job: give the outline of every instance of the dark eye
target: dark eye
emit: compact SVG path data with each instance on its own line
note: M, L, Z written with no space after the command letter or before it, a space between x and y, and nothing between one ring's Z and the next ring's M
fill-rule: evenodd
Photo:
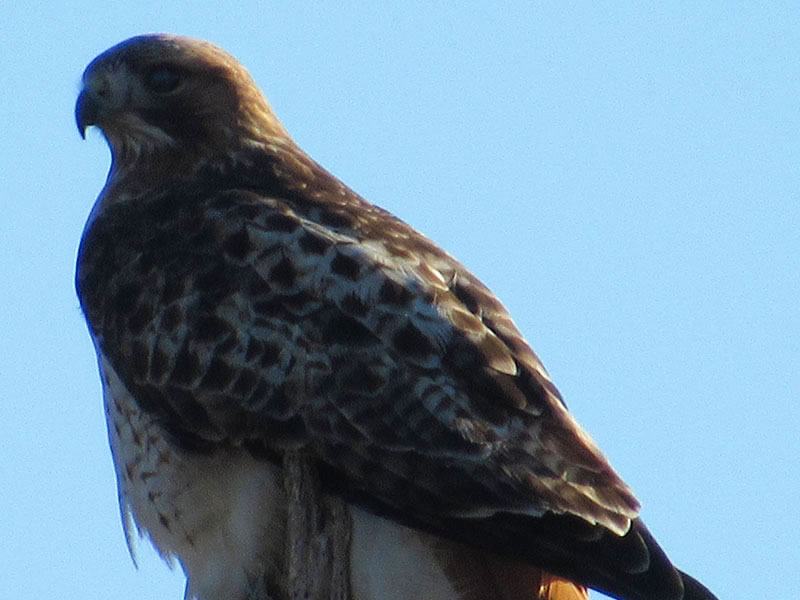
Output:
M145 76L144 83L152 91L161 94L169 93L175 90L181 82L182 78L182 74L173 67L165 65L161 65L151 69Z

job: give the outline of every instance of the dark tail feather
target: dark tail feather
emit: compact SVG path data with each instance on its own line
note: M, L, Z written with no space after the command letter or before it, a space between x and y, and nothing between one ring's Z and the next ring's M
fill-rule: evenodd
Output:
M684 593L683 600L719 600L716 596L702 584L689 575L679 570L684 586Z
M490 517L473 519L437 517L429 521L415 519L384 504L375 505L375 500L347 490L348 498L352 501L363 503L378 514L395 519L406 525L418 528L536 566L561 578L623 600L719 600L698 581L674 567L641 520L635 518L625 536L619 536L599 525L593 525L574 515L548 513L539 517L510 513L498 513ZM332 476L322 480L335 491L345 478ZM322 474L336 475L332 470Z

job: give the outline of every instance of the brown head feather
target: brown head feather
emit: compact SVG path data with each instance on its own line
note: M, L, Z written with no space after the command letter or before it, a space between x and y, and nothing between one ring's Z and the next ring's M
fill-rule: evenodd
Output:
M108 140L112 154L111 182L122 178L135 166L139 180L145 172L151 190L166 179L188 177L217 160L229 160L232 153L259 147L295 146L246 69L228 53L210 43L185 37L160 34L131 38L107 50L89 64L83 75L83 88L76 107L76 118L81 134L91 125L97 125Z

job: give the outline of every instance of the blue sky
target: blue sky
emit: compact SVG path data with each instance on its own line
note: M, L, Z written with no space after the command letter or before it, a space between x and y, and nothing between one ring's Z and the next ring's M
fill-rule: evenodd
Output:
M145 542L140 543L138 573L127 555L120 524L94 356L73 289L74 258L83 223L107 173L108 150L97 132L80 141L72 114L82 68L106 47L138 33L166 31L205 38L224 46L250 69L290 133L312 156L372 202L382 205L423 231L467 265L501 297L550 371L572 410L643 501L643 517L676 563L708 584L722 599L796 597L800 557L793 515L800 489L800 163L800 16L794 3L669 3L664 6L584 3L539 7L527 2L498 4L356 3L333 4L242 2L232 9L217 2L137 3L135 8L78 1L63 4L10 2L0 10L1 193L0 232L0 454L0 598L129 599L182 598L182 576L167 569Z

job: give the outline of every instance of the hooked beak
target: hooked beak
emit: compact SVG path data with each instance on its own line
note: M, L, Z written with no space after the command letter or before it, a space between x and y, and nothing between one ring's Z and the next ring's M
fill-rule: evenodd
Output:
M75 110L75 116L78 130L82 138L85 139L85 132L88 127L96 124L100 108L100 104L96 95L89 88L84 88L80 93L77 100Z
M113 106L113 95L109 75L103 70L96 69L85 74L83 80L83 87L76 102L75 115L77 126L81 137L85 139L85 132L88 127L101 124L101 122Z

